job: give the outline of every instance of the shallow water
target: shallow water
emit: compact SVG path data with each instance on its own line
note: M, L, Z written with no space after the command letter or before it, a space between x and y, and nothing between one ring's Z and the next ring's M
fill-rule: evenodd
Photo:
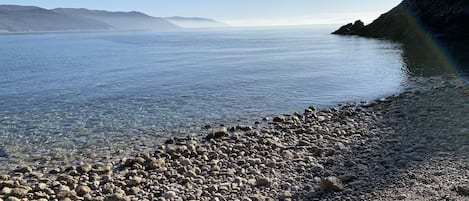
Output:
M32 153L38 156L66 152L70 155L82 155L100 150L122 151L131 139L148 139L144 143L170 135L194 134L192 128L201 127L208 122L229 124L251 122L264 116L300 111L309 105L324 107L347 101L366 101L398 92L406 84L407 74L400 45L386 41L353 37L341 37L328 34L335 27L291 27L287 28L264 28L156 33L89 33L0 35L0 147L10 156L9 160Z

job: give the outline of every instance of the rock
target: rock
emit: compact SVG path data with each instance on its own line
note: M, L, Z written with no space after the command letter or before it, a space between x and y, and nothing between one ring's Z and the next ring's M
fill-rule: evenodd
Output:
M219 192L218 191L219 189L218 185L213 185L209 186L206 190L211 193Z
M286 200L292 198L292 195L290 191L286 191L282 192L279 196L279 200Z
M110 194L114 193L115 185L112 183L106 183L102 188L102 192L105 194Z
M51 168L48 173L51 174L57 174L61 173L62 170L59 168Z
M88 164L84 164L86 165L82 165L77 168L77 171L82 174L84 174L90 172L92 170L92 166Z
M85 195L90 193L91 191L91 190L88 186L82 185L80 186L78 186L75 190L75 191L79 197L80 196L83 197Z
M32 168L28 166L20 166L22 167L18 167L15 171L14 169L14 172L25 173L30 173L32 172Z
M258 194L257 194L250 196L250 199L253 201L266 201L266 198L262 195Z
M248 182L246 183L252 186L256 185L256 181L257 183L256 179L249 179L245 182Z
M290 160L294 158L294 156L290 151L286 150L282 151L282 153L283 157Z
M5 181L9 179L10 178L9 175L0 175L0 181Z
M116 193L109 195L103 200L106 201L129 201L132 200L128 197L124 195L126 194L119 193Z
M342 183L337 177L331 176L330 177L324 178L321 179L321 181L320 185L321 189L329 191L342 191L344 188Z
M163 197L167 199L172 199L176 198L177 195L176 192L172 191L166 191L168 192L164 193Z
M43 191L48 188L48 185L44 183L38 183L35 188L36 191Z
M168 138L165 142L165 144L175 144L176 143L176 139L173 137Z
M140 188L136 187L132 187L129 192L128 194L131 195L136 195L142 190Z
M146 164L146 168L149 170L153 170L163 167L165 164L165 159L163 158L159 158L155 160L147 160Z
M105 163L98 163L93 166L93 172L94 172L100 175L108 173L112 171L113 167L113 165L109 163L103 164Z
M12 189L8 187L4 187L0 192L0 195L10 195L12 191Z
M192 166L192 163L190 159L186 158L182 158L180 161L180 164L184 166Z
M298 141L298 146L310 146L311 145L310 142L309 142L305 140L302 140Z
M339 177L340 180L344 183L348 183L353 181L357 179L357 176L356 176L352 174L347 174L349 175L344 175Z
M455 190L459 195L469 197L469 186L457 186Z
M285 122L287 118L283 115L279 115L281 116L277 116L273 118L273 122L280 123Z
M226 127L223 127L219 129L214 131L208 135L207 134L206 139L216 139L228 136L228 131Z
M50 197L48 194L42 191L37 191L39 192L34 192L34 198L39 199L44 199L48 200Z
M320 164L316 163L312 163L314 164L311 164L311 170L314 172L320 172L324 170L324 166Z
M26 196L30 190L31 189L23 188L14 188L13 190L12 188L10 195L15 197L22 198Z
M0 181L0 188L7 187L13 188L18 187L17 183L15 181L7 180L5 181Z
M185 175L185 176L190 178L194 178L198 175L193 171L187 171Z
M134 160L134 162L141 165L145 165L146 160L144 158L140 157L136 157Z
M398 201L399 200L403 200L407 199L407 196L405 194L401 194L397 196Z
M9 197L4 201L22 201L18 198L14 197L11 196Z
M57 189L57 197L61 199L69 198L69 197L73 196L75 192L72 192L68 186L64 185L59 185Z
M125 167L132 167L135 163L134 159L128 158L122 158L121 161L121 165Z
M257 177L256 180L256 186L261 187L270 187L272 184L272 179L265 177Z
M250 126L239 125L235 127L237 128L235 129L240 130L246 132L254 129Z
M211 169L212 172L220 172L221 168L217 165L214 165Z
M127 186L131 187L136 186L138 186L141 182L142 184L143 178L141 177L136 176L134 177L130 180L128 181Z

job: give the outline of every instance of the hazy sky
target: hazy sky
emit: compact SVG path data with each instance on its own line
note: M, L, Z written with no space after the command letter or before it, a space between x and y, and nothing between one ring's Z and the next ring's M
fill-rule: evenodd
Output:
M67 7L97 9L116 11L140 11L155 16L194 16L212 18L236 26L275 25L318 24L340 24L349 22L358 19L362 19L367 24L384 12L397 5L402 0L1 0L0 4L31 5L47 8Z

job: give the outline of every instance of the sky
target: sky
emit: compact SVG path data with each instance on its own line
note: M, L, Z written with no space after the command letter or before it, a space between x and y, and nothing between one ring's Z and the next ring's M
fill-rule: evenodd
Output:
M288 0L0 0L0 4L27 5L37 6L50 9L59 7L74 8L83 8L114 11L139 11L153 16L164 17L174 16L201 17L212 18L233 26L261 26L284 25L323 24L342 24L351 22L359 18L366 23L370 23L381 14L389 10L398 4L402 0Z

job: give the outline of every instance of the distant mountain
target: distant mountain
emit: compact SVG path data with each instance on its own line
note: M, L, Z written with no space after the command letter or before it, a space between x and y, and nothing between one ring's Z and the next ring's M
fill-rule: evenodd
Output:
M202 18L194 17L182 17L177 16L173 17L169 17L163 18L166 20L178 26L185 28L213 28L226 27L229 26L221 22L213 20L213 19Z
M162 18L149 16L139 12L114 12L95 10L82 9L62 8L54 9L50 10L32 6L0 5L0 32L35 32L58 31L90 31L97 30L101 31L106 30L146 30L159 31L180 29L178 25L173 24Z
M19 32L42 31L60 31L83 30L108 30L112 28L111 26L103 22L95 20L56 12L37 7L31 6L0 5L0 32Z
M92 20L100 21L109 25L114 29L119 30L172 30L180 28L176 25L162 18L158 17L153 17L140 12L112 12L100 10L77 9L69 8L59 8L51 10L61 14L72 16L76 16Z

